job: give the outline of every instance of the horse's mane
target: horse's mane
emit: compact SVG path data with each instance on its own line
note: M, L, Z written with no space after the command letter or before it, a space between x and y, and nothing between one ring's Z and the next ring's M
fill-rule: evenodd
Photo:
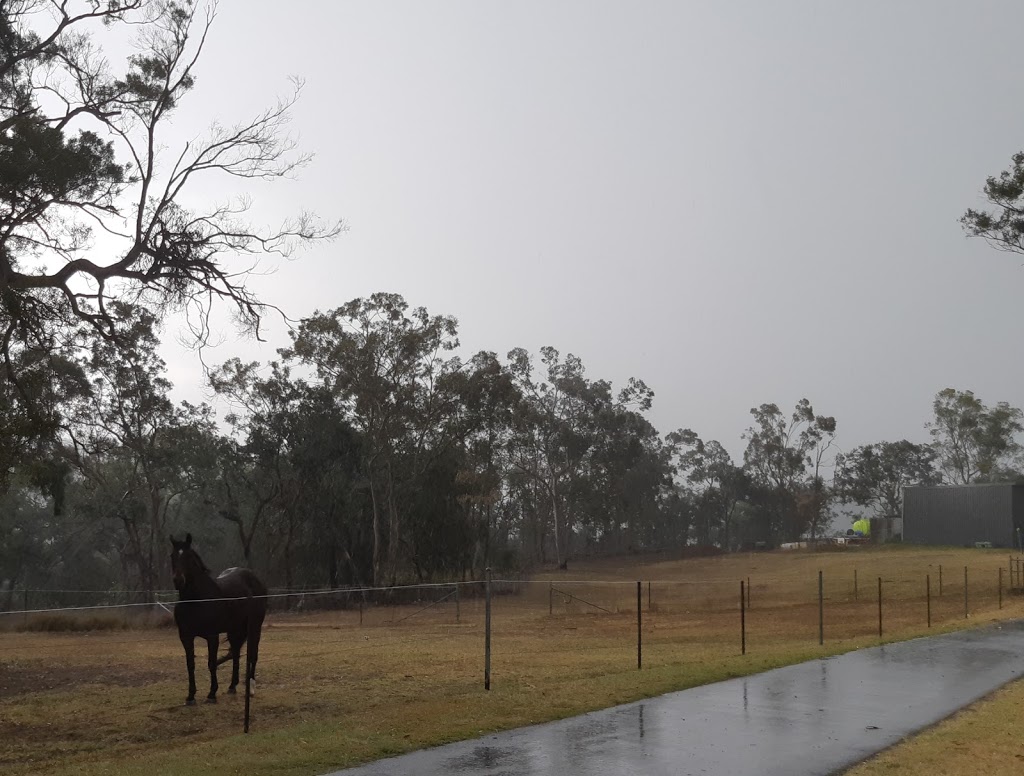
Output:
M205 563L199 554L194 549L188 548L193 554L200 567L201 571L206 574L212 576L212 571Z

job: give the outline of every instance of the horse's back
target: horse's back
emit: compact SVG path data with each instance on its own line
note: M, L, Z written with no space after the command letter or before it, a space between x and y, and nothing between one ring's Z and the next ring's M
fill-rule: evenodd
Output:
M239 567L232 567L221 572L216 579L217 583L225 597L250 597L259 598L256 602L257 610L261 616L265 613L267 605L266 597L268 590L261 580L250 569Z

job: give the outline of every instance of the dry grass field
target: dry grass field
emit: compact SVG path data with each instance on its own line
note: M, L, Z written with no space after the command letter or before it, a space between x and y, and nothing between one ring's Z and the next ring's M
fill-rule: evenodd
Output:
M6 774L313 774L413 749L576 713L878 643L878 578L883 579L883 639L896 640L1024 615L1024 599L1006 594L999 609L999 568L1007 566L1007 554L998 551L899 547L828 552L766 553L686 560L633 558L571 565L571 571L540 574L528 583L495 583L492 610L492 689L484 692L484 607L479 585L462 586L456 603L452 587L423 589L418 604L312 611L312 607L338 602L342 596L306 597L303 613L272 612L264 632L250 735L242 735L243 697L225 695L229 667L222 667L219 704L183 707L186 686L183 654L173 628L152 627L74 632L22 630L34 616L0 615L0 770ZM751 582L746 655L740 655L739 580ZM637 670L637 580L641 581L643 669ZM818 570L824 581L824 646L819 646ZM931 575L933 628L927 625L925 575ZM196 660L200 698L208 686L204 660ZM968 618L964 618L964 566L968 567Z

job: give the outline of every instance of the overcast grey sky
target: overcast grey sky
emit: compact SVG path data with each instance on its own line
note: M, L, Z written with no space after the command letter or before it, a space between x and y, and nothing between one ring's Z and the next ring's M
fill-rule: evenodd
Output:
M336 242L307 251L252 286L295 318L382 290L401 292L412 305L459 318L464 353L550 345L581 356L590 374L621 384L631 375L645 380L657 394L650 418L662 432L689 426L740 455L751 406L773 401L788 410L805 395L819 413L836 415L842 449L882 439L926 440L931 399L944 386L974 390L984 401L1024 404L1020 334L1024 328L1024 258L1002 254L963 234L957 219L967 207L978 206L985 177L1003 170L1024 142L1019 55L1024 3L1015 1L677 2L381 2L226 0L200 68L200 85L178 123L185 137L210 118L246 116L288 91L287 75L307 80L292 126L316 159L296 180L258 188L256 217L272 221L303 206L346 221L351 229ZM287 341L284 324L271 320L266 346L229 339L206 358L269 359ZM181 398L199 399L201 375L193 355L168 345L166 356Z

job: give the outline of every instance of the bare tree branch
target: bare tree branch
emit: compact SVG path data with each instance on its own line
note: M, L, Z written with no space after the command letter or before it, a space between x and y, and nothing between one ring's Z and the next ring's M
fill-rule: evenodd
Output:
M161 142L168 119L195 82L195 72L216 15L216 1L197 4L183 0L124 0L115 4L90 0L15 0L0 10L0 195L0 315L9 348L76 321L86 322L102 338L116 338L119 322L112 302L125 299L188 312L191 343L201 346L210 337L209 312L217 303L231 305L241 326L259 337L262 316L274 307L262 301L245 285L261 254L287 256L299 246L335 237L345 228L341 222L327 223L305 212L273 228L255 228L243 220L248 200L199 208L183 204L199 177L215 175L264 180L289 177L311 160L287 134L290 113L301 91L301 81L294 80L292 94L251 118L233 125L214 124L206 137L190 140L166 165ZM137 50L116 75L95 40L98 29L135 31ZM104 234L104 256L98 252L93 232ZM240 265L234 259L240 255L251 258Z

